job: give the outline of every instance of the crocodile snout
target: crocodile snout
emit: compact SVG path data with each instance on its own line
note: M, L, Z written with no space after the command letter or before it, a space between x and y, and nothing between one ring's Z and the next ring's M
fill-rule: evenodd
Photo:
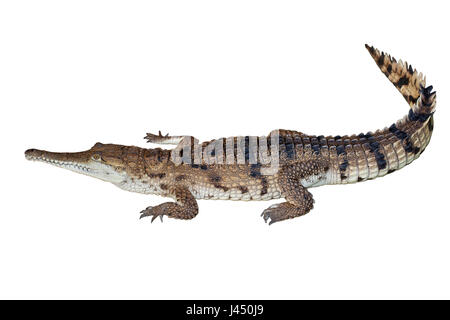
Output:
M33 159L38 158L42 156L42 151L37 149L29 149L25 151L25 155L26 159L30 160Z

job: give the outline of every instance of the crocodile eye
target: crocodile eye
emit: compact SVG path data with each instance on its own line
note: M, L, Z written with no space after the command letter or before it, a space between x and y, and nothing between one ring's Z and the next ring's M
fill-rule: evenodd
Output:
M93 154L92 157L93 160L98 161L101 159L101 158L99 154Z

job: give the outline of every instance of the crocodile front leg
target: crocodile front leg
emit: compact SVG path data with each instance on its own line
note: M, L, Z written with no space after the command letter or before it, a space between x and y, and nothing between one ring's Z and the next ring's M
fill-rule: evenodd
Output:
M160 130L157 135L148 132L144 138L145 139L146 139L148 143L163 144L173 145L177 145L183 140L184 136L169 136L169 134L163 135L162 134Z
M173 187L168 190L168 195L174 198L176 202L167 202L153 207L151 206L142 211L140 218L152 216L151 223L159 216L162 221L164 215L165 215L171 218L180 219L191 219L195 217L198 213L198 206L197 202L191 193L187 188L183 187Z

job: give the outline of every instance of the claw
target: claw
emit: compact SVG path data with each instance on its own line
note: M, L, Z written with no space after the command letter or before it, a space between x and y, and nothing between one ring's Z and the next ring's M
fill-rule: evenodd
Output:
M268 212L267 208L266 211L265 209L261 215L263 218L265 222L266 224L267 222L270 217L270 212Z
M142 219L143 218L151 215L151 213L149 213L153 207L149 207L145 209L140 212L141 214L139 219Z
M158 134L147 133L147 135L143 138L147 140L147 142L153 143L153 142L157 141L162 138L166 138L169 137L169 134L163 135L159 129Z
M280 204L275 204L273 205L272 205L266 209L265 209L261 215L266 223L269 222L269 226L270 225L276 222L283 220L278 217L276 217L276 212L277 210L280 206Z
M161 131L159 129L158 135L159 133L159 137L168 137L169 135L169 133L165 134L167 135L162 135Z
M164 214L158 213L153 210L154 207L151 206L145 209L140 212L141 214L140 219L141 219L148 216L152 216L151 223L158 217L160 218L161 222L163 222L163 218Z

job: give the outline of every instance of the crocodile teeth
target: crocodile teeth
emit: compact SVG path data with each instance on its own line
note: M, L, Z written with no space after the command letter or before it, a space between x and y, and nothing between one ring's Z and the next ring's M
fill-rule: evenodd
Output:
M39 161L49 163L57 166L74 169L79 170L86 172L89 172L90 170L91 169L83 165L77 164L72 162L55 160L56 159L50 159L43 157L41 158L31 157L30 160L37 161Z

